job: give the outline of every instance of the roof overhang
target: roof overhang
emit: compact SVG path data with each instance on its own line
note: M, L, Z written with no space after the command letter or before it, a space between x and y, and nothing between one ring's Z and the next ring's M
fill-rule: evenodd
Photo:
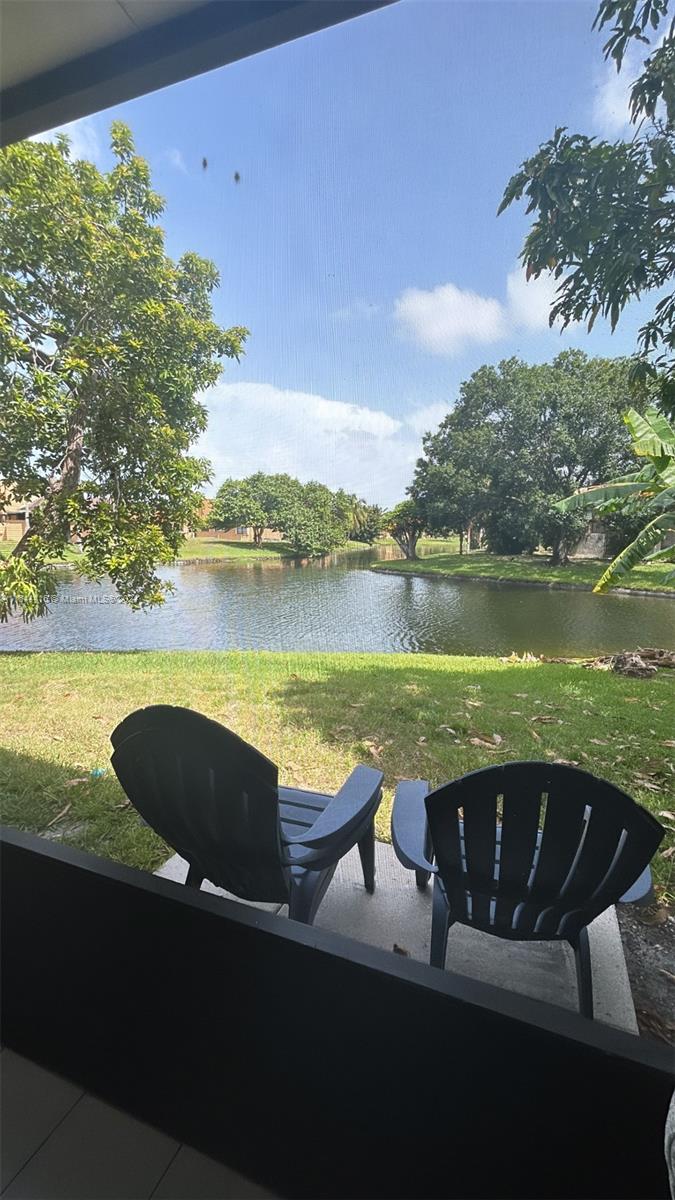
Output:
M205 3L200 0L1 0L0 121L0 145L25 138L384 6L393 0L211 0Z

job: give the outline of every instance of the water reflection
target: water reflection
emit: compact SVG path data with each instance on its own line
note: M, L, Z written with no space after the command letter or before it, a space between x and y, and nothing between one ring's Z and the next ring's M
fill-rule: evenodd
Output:
M446 580L380 574L364 569L377 557L397 557L395 547L382 547L377 550L338 555L307 565L280 560L240 563L182 564L162 572L178 589L161 610L134 614L118 601L110 584L92 585L66 570L59 571L59 593L50 615L28 626L16 620L0 628L0 649L19 650L72 649L239 649L438 652L467 654L525 652L559 655L602 653L640 644L671 645L675 631L675 605L668 599L609 595L600 598L585 592L490 587Z

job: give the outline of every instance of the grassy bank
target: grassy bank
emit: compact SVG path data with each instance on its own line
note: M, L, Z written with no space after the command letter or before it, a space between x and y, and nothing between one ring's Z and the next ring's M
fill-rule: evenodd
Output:
M378 836L388 839L391 798L398 778L423 776L434 784L485 764L520 758L571 759L621 785L654 812L673 809L675 749L671 746L674 675L663 672L650 681L635 681L574 666L539 664L506 665L497 659L414 655L140 652L134 653L0 654L0 808L4 821L149 870L159 865L169 851L137 818L110 772L97 780L90 777L92 769L109 767L109 734L119 720L134 708L158 701L189 705L227 724L279 763L282 783L333 792L358 761L379 765L385 771L386 795L378 817ZM670 890L670 859L656 859L659 882ZM495 733L503 740L488 748Z
M182 545L178 558L184 560L199 558L236 560L241 562L263 559L293 557L293 550L285 542L265 542L260 548L249 542L230 543L216 538L199 538L187 539ZM420 540L419 547L421 554L447 554L456 552L458 548L458 538L444 539L425 538ZM350 541L338 548L337 553L363 553L372 548L363 543ZM382 538L375 544L395 546L393 539Z
M240 562L256 561L292 557L292 550L284 542L267 542L259 547L250 542L229 542L216 538L191 538L182 543L177 560L205 559L214 560L230 560Z
M586 587L593 587L608 564L599 560L576 561L565 566L551 566L545 555L526 556L514 558L473 551L470 555L436 554L420 559L378 563L374 569L399 571L454 577L462 576L528 582L565 584ZM665 583L667 575L673 571L673 564L652 564L638 567L621 581L621 587L643 590L670 591L675 595L675 582Z

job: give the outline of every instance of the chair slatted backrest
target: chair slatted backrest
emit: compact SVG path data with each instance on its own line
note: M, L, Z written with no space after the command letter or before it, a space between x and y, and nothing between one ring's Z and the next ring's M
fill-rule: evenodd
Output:
M148 824L205 878L244 899L283 903L289 899L289 875L281 860L277 767L256 749L218 723L190 709L159 705L137 710L120 723L110 737L114 748L111 763L129 799Z
M574 939L581 928L618 900L648 865L665 833L658 821L617 787L581 769L535 761L509 763L477 770L430 793L425 803L438 871L448 896L451 918L504 937L518 939Z

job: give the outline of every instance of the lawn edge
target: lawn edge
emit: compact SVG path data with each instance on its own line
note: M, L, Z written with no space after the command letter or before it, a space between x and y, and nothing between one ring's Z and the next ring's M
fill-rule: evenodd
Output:
M569 583L557 581L544 581L537 579L519 579L509 576L467 575L463 573L422 570L403 570L399 568L390 567L387 562L373 564L368 570L395 575L402 577L421 577L431 579L479 584L495 587L505 586L531 588L542 590L576 590L593 592L593 584ZM622 587L611 588L611 594L664 598L675 599L675 588L668 590Z

